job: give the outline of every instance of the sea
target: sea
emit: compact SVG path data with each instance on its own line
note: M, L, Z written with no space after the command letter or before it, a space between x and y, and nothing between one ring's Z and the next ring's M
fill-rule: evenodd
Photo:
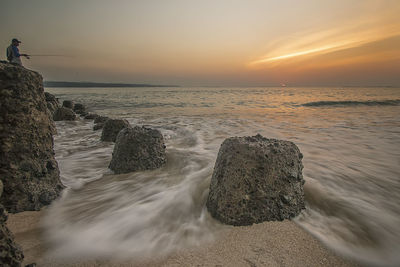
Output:
M116 175L108 169L114 144L100 141L101 131L93 131L93 120L80 119L72 122L56 122L55 153L60 169L61 180L67 187L61 198L51 205L44 218L45 232L53 256L62 258L159 256L184 248L200 246L218 238L219 233L230 227L222 225L210 216L205 205L215 161L221 144L228 137L261 135L265 137L293 141L303 154L306 210L292 220L335 252L368 266L400 266L400 88L385 87L151 87L141 88L44 88L61 100L70 100L84 104L89 111L100 115L129 120L130 124L159 129L165 138L167 162L161 169Z

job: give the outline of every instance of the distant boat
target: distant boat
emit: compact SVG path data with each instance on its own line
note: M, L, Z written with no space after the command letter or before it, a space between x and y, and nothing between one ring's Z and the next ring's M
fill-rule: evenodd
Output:
M285 83L281 83L281 87L286 87L286 84Z

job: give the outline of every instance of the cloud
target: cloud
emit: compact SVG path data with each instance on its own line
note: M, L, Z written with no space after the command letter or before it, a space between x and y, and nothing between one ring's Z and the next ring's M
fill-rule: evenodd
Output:
M297 64L303 63L316 57L341 51L353 51L355 58L360 56L357 52L357 48L362 48L370 44L392 39L400 35L400 21L391 13L375 17L365 18L361 20L344 22L330 29L316 30L312 32L302 33L298 33L275 42L273 46L271 45L268 53L246 64L251 69L266 69L292 65L295 69ZM339 58L331 59L337 63L341 61L345 64L352 55L346 52L346 57L342 60ZM369 51L371 58L378 58L373 55L378 53L380 48L376 47L377 51ZM362 56L364 61L367 55ZM340 53L336 55L340 58ZM325 65L330 62L324 62Z

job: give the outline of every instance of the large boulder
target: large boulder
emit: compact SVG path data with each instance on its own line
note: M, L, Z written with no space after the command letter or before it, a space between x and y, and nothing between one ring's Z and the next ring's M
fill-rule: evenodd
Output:
M101 137L101 141L110 141L115 142L117 136L120 131L125 128L130 127L129 122L125 120L121 119L108 119L104 124L102 133Z
M58 196L64 187L60 181L58 165L54 157L53 144L53 135L55 131L55 126L48 113L41 75L22 67L9 64L0 63L0 176L4 186L4 190L0 200L7 210L14 213L26 210L39 210L42 206L47 205Z
M50 112L51 116L53 116L56 110L61 106L57 98L53 95L47 92L45 92L45 96L46 102L47 107Z
M72 121L76 119L76 115L71 109L63 107L59 107L54 113L53 118L54 121L64 121L64 120L68 121Z
M155 169L161 167L166 161L165 148L163 136L158 130L137 126L133 128L126 128L120 131L117 138L109 168L116 173L126 173L135 171Z
M14 237L6 225L7 215L4 208L0 203L0 266L9 267L16 267L21 266L24 257L23 253L21 249L14 241Z
M291 218L299 214L301 210L305 208L303 187L304 181L302 174L302 155L296 145L292 142L265 138L260 135L250 137L234 137L226 139L222 144L218 154L211 181L208 199L206 204L209 211L213 217L226 224L235 225L249 225L266 221L282 220Z

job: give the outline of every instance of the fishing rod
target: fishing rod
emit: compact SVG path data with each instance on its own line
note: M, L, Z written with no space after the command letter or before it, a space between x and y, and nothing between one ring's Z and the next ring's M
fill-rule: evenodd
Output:
M36 54L30 55L32 54L27 54L27 56L31 56L44 57L70 57L72 56L65 55L49 54Z
M30 57L73 57L68 55L52 54L31 54L33 55L29 54L21 54L21 56L23 56L28 59L30 59Z

